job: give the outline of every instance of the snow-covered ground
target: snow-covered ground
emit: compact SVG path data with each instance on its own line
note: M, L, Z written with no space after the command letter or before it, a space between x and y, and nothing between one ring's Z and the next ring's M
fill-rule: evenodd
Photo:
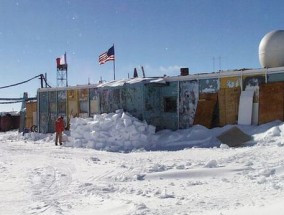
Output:
M72 119L71 124L71 133L63 137L66 141L63 146L54 146L54 134L46 134L30 133L23 135L15 131L0 133L0 214L39 214L50 215L54 214L75 215L79 214L114 215L168 215L203 214L208 215L283 214L284 208L284 123L277 121L259 126L238 126L247 134L252 135L253 139L245 147L237 148L231 148L219 142L215 137L233 126L226 126L222 128L207 129L202 126L195 126L189 129L174 132L170 131L163 131L155 133L153 127L141 122L127 114L119 111L113 114L98 115L91 119Z

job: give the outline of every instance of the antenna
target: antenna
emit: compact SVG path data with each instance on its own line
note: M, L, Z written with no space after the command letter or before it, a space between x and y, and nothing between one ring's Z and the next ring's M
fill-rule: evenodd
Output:
M145 78L145 73L144 68L145 67L141 66L142 74L143 74L143 78Z
M212 58L213 64L213 72L215 72L215 57Z

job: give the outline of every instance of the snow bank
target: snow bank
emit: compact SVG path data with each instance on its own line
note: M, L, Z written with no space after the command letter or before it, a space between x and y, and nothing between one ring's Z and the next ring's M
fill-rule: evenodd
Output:
M96 115L92 118L72 118L70 130L63 135L64 142L64 146L82 148L91 148L101 150L116 152L128 152L138 150L156 151L161 150L168 150L172 151L195 147L202 148L206 148L219 147L226 150L230 147L221 143L216 137L234 126L238 126L243 132L253 137L252 141L246 143L247 146L258 145L275 145L280 147L284 147L284 123L280 121L276 121L258 126L250 126L228 125L221 128L207 129L206 127L199 125L192 126L191 128L174 131L168 130L162 130L155 133L155 127L139 120L131 115L120 110L118 110L114 113ZM27 140L31 140L38 143L43 142L53 142L55 138L54 134L27 133L23 136L19 135L21 139Z
M71 133L67 143L65 144L66 146L83 147L92 148L100 150L115 151L130 151L143 148L148 147L155 132L155 127L146 123L147 122L142 122L121 110L117 110L115 113L103 114L98 114L91 118L85 119L79 118L75 118L71 119L70 124L71 124L70 129Z
M73 118L70 122L70 136L64 146L93 148L99 150L103 150L116 152L118 151L127 152L139 149L148 150L178 150L190 147L211 147L220 146L220 142L216 138L216 132L200 125L197 125L191 128L176 131L164 130L155 133L155 127L139 120L128 113L123 112L123 110L118 110L114 113L105 114L98 114L91 118L84 119L82 118Z

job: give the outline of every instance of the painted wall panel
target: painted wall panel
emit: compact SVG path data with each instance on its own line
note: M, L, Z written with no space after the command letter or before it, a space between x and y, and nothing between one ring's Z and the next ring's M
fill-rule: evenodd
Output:
M259 87L261 83L262 84L265 83L265 76L263 75L257 75L253 76L243 76L243 90L246 90L247 88L254 87Z
M220 88L232 88L241 87L241 78L239 77L224 77L220 79Z
M199 93L199 85L197 80L192 80L194 81L181 81L179 85L179 108L178 106L179 112L179 128L187 128L193 125L194 118L198 101Z
M76 117L79 116L79 112L78 97L78 91L75 89L71 89L67 91L67 99L68 107L67 105L68 111L68 119L72 117Z
M273 74L268 74L267 76L267 80L268 84L270 82L275 82L284 81L284 73L275 73Z
M218 91L219 87L219 79L217 78L213 78L209 79L203 79L199 80L199 89L200 93L214 93Z

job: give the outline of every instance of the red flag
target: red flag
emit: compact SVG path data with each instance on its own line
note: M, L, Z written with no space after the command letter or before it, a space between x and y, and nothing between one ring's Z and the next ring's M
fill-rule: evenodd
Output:
M66 52L65 54L58 58L56 58L57 68L57 69L62 70L66 69L67 67L67 61Z

